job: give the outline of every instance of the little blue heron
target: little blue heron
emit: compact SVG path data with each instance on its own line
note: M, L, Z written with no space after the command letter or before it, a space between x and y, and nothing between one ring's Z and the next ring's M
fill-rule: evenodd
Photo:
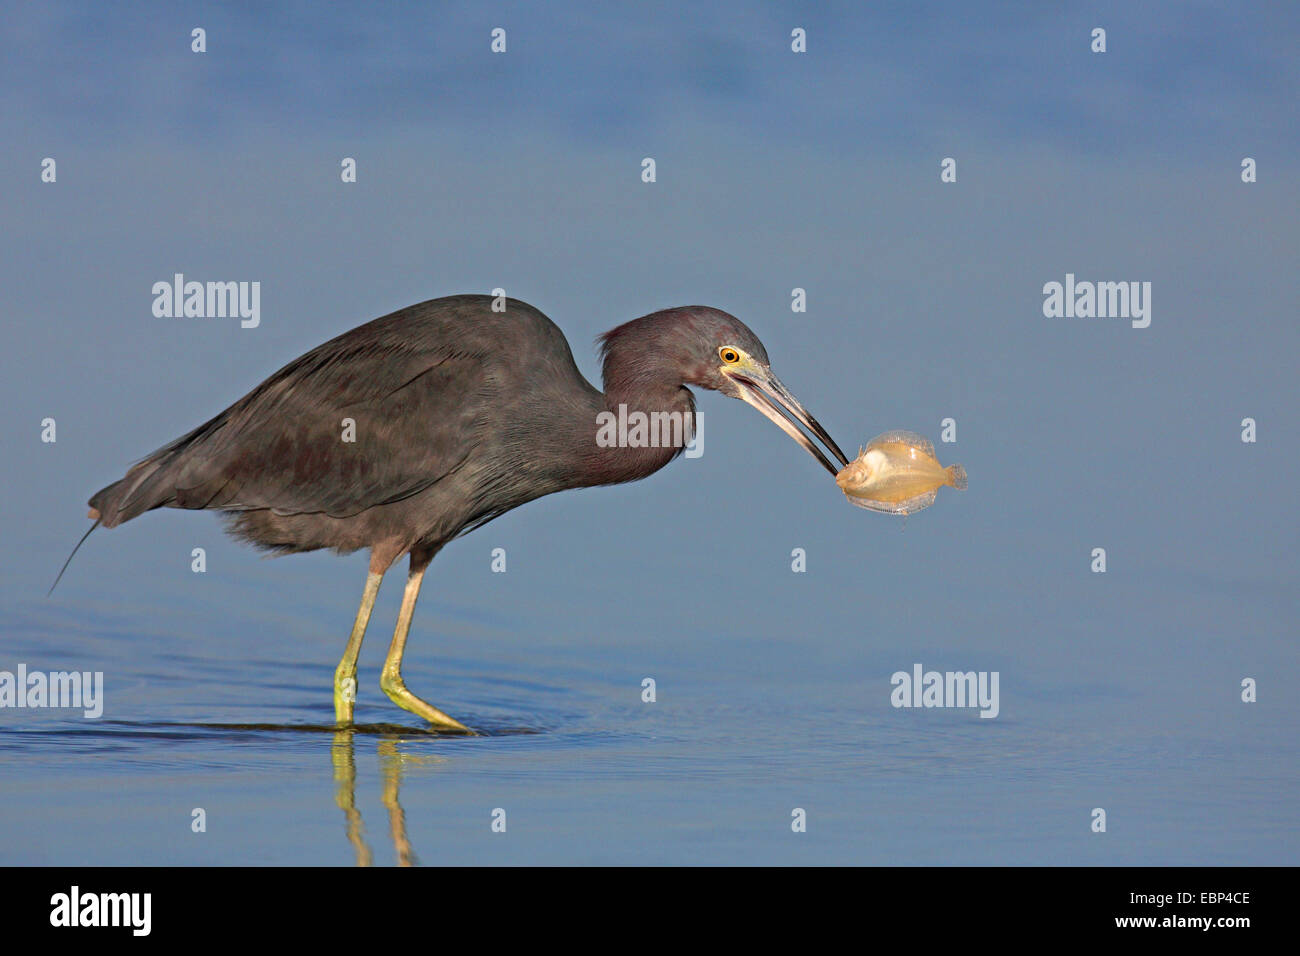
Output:
M675 414L690 427L695 410L690 384L749 402L789 434L834 475L838 470L797 424L819 439L843 465L848 461L829 435L772 373L764 345L741 321L718 309L696 306L662 310L625 323L600 337L604 391L595 389L579 372L563 333L541 311L518 300L464 294L415 304L346 332L294 360L211 420L148 456L90 499L89 517L110 528L159 507L221 510L231 533L273 553L370 550L369 571L355 623L333 680L336 723L352 724L357 657L382 577L399 557L409 554L409 573L393 639L381 675L381 687L394 702L440 729L469 732L466 726L407 690L401 674L402 658L422 578L433 556L449 541L537 497L566 489L626 482L647 477L683 452L683 444L600 441L603 413Z

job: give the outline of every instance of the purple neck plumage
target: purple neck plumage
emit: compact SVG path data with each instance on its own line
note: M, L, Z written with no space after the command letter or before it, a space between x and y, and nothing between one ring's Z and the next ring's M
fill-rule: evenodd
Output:
M585 430L590 437L584 457L584 470L590 484L609 484L635 480L652 474L681 454L696 412L693 397L683 383L690 380L694 371L689 357L678 353L661 333L679 310L669 310L637 319L616 328L602 337L603 414Z

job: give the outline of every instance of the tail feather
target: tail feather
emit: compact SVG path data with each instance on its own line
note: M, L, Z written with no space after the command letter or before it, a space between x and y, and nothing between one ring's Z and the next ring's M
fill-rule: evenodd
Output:
M162 461L150 458L132 467L125 477L105 487L92 496L88 503L105 527L112 528L147 511L164 505L170 496L170 491L158 487Z
M47 594L52 593L73 558L92 531L101 526L112 528L145 512L177 502L177 479L185 467L185 452L217 431L226 421L229 415L228 410L151 454L131 467L123 478L99 490L89 500L89 516L95 522L73 549ZM215 491L197 505L183 500L180 507L207 507ZM224 480L215 485L218 489L224 485ZM200 484L200 491L210 490Z
M176 500L176 466L183 466L184 453L208 437L224 424L228 416L227 411L152 453L131 467L123 478L102 489L90 498L89 504L106 528L112 528L147 511L166 506Z
M968 483L967 474L963 466L959 464L955 464L950 466L946 469L949 485L958 490L966 490Z
M47 597L49 597L59 582L74 556L92 532L101 524L101 520L96 520L94 524L87 531L78 542L64 563L51 587L47 593Z

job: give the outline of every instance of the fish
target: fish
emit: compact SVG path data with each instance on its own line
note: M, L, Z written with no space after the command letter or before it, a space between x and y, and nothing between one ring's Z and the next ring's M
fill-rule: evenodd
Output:
M907 515L930 506L935 500L938 488L946 485L964 491L968 485L967 473L962 465L942 466L937 459L934 447L929 440L913 432L897 430L884 433L871 440L855 459L837 474L835 481L853 505L884 513Z

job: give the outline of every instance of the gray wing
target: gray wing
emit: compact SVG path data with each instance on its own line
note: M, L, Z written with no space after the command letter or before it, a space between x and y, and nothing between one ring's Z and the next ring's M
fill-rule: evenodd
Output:
M270 509L282 514L325 513L339 518L416 494L463 464L474 443L475 407L456 398L482 387L483 369L476 356L451 351L367 350L334 352L320 365L310 363L287 369L233 408L226 419L188 444L172 471L177 506L185 508Z
M109 527L157 507L236 510L270 509L283 514L323 513L340 518L418 493L465 463L481 429L480 410L493 402L500 380L490 333L466 334L466 315L476 309L428 311L428 302L362 326L318 347L281 369L222 413L141 461L120 481L101 491L89 501Z

